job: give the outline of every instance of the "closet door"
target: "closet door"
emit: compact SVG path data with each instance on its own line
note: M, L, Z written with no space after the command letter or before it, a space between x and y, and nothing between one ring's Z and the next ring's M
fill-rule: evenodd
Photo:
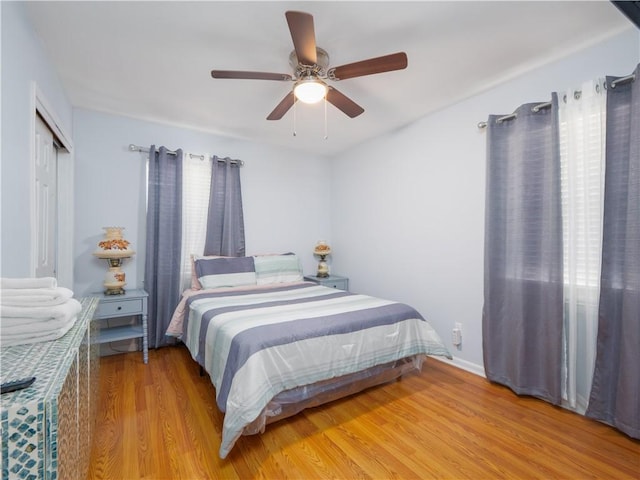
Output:
M36 115L35 148L35 205L36 249L37 255L35 273L35 277L56 277L57 263L56 255L57 249L56 243L57 233L56 229L57 221L57 150L53 134L41 118Z

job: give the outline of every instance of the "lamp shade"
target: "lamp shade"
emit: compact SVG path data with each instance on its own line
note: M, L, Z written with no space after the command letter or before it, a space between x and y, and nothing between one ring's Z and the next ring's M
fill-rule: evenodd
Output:
M318 241L314 248L314 253L315 255L324 256L329 255L331 252L331 247L323 241Z
M124 227L102 227L105 231L105 238L99 242L97 250L93 253L96 257L105 259L114 258L127 258L132 256L136 253L130 247L130 242L123 238L123 233Z
M294 94L298 100L308 104L316 103L323 99L326 96L327 88L326 84L319 79L312 77L306 77L296 82L294 89Z

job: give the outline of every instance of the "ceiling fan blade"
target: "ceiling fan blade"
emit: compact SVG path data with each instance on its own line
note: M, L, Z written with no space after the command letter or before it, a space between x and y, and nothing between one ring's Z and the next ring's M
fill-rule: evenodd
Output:
M266 120L277 120L281 119L288 110L294 105L295 99L293 92L289 92L283 99L268 116Z
M407 67L408 62L406 53L400 52L392 54L352 63L336 67L329 69L327 73L328 77L334 80L341 80L368 75L403 69Z
M313 16L307 13L295 11L287 11L285 14L293 42L298 62L302 64L312 66L317 63L316 43Z
M330 86L325 99L335 106L348 116L353 118L359 115L365 110L346 96L334 88Z
M218 79L241 79L264 80L289 81L293 80L292 76L288 74L261 72L238 71L222 70L211 70L211 77Z

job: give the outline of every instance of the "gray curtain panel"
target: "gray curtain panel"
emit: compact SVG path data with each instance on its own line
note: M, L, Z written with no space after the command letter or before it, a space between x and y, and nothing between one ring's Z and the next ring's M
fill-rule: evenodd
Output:
M613 425L634 438L640 438L640 76L640 65L635 69L635 80L627 83L621 83L612 88L615 77L607 77L606 169L605 174L603 247L596 362L591 394L586 415Z
M164 335L170 322L173 312L179 301L180 295L180 273L182 230L182 150L178 150L175 155L169 153L163 146L157 149L153 144L150 148L149 162L147 220L145 270L145 289L149 293L148 306L149 329L148 334L150 347L155 348L175 343L174 339Z
M216 255L240 257L245 255L245 237L242 202L240 175L240 165L236 162L214 156L212 166L211 188L207 224L207 228L204 255Z
M558 405L561 401L562 338L563 314L563 271L559 140L558 130L557 95L553 94L551 107L534 112L532 108L540 103L525 104L517 109L515 118L499 121L505 115L491 115L487 123L487 159L485 229L485 274L483 320L483 351L485 372L488 379L507 386L517 393L535 396Z

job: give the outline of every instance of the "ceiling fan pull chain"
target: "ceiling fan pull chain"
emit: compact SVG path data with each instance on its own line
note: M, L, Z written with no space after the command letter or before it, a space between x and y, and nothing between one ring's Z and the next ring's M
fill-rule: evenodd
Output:
M327 140L328 138L328 131L327 112L327 101L326 96L325 94L324 101L324 128L325 132L324 139Z
M297 136L296 127L296 108L297 100L294 100L293 107L293 135L294 137Z

